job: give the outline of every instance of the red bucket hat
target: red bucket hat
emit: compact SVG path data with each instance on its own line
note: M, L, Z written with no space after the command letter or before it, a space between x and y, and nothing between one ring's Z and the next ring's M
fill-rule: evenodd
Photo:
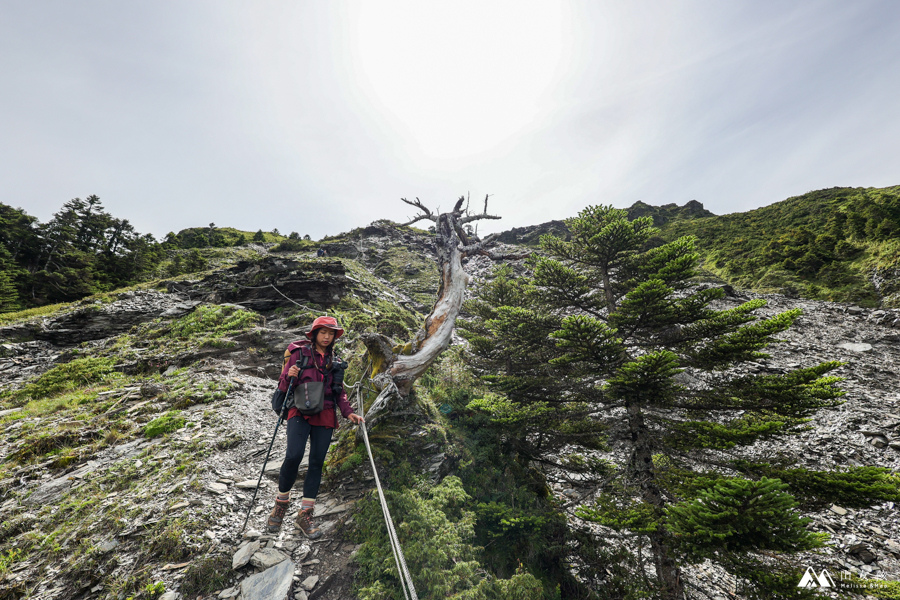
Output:
M327 316L322 316L315 319L311 327L310 331L305 334L308 339L312 340L317 330L324 327L335 331L335 341L343 335L344 331L338 324L335 318Z

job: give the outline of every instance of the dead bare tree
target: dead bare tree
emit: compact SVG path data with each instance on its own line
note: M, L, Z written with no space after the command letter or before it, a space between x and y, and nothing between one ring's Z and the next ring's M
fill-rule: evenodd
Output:
M487 213L488 196L484 197L484 210L480 213L470 213L464 196L458 199L452 211L438 214L431 211L417 198L413 202L402 197L402 201L418 209L420 213L402 225L408 226L423 220L435 222L435 235L438 263L441 279L436 301L422 328L414 339L399 349L392 348L388 340L377 334L364 335L363 339L373 363L373 379L380 392L378 397L366 414L367 421L375 417L393 403L390 412L404 409L413 384L450 344L453 328L463 302L468 276L463 269L462 259L479 253L495 259L504 258L489 249L497 234L491 235L482 240L473 234L467 234L464 226L474 221L501 218Z

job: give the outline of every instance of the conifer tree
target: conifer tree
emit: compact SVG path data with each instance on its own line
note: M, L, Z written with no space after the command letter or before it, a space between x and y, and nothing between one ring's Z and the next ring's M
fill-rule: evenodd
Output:
M0 313L11 312L21 309L18 292L15 286L14 279L10 272L7 269L10 265L5 248L0 245Z
M465 326L474 368L480 369L494 392L469 405L490 415L527 459L569 471L596 483L578 515L634 540L631 547L649 546L655 578L643 593L670 600L685 598L683 564L710 558L738 576L754 594L794 594L796 582L787 578L778 586L777 565L763 567L758 552L789 553L819 547L822 538L810 532L797 512L799 504L812 506L835 500L860 506L898 497L896 486L884 470L869 468L830 472L810 471L784 458L777 464L749 460L741 450L756 443L772 443L803 428L817 410L839 404L838 378L829 375L840 363L828 362L777 375L752 375L740 364L769 357L763 351L800 316L797 310L760 317L765 301L753 300L729 307L712 307L725 296L721 289L691 285L698 259L691 236L652 248L654 229L651 216L629 220L625 211L594 205L568 221L571 240L549 235L541 239L543 255L530 260L530 277L516 279L506 269L466 307L474 317ZM608 444L625 452L604 455L590 452ZM646 581L642 571L635 581Z

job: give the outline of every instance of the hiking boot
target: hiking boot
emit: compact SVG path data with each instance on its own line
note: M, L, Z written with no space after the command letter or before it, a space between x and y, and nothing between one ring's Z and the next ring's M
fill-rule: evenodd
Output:
M299 511L295 522L297 527L305 534L308 539L313 540L321 537L322 533L320 530L313 525L312 518L313 509L312 508Z
M275 505L268 518L266 526L268 531L271 533L275 533L279 531L287 511L290 504L290 500L281 500L276 497Z

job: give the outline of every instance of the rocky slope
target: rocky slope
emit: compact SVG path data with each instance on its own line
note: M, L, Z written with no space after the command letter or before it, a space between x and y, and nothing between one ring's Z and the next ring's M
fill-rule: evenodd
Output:
M251 578L255 571L283 577L295 597L346 597L351 583L348 561L355 544L343 538L355 501L371 487L372 475L362 469L330 475L315 511L327 536L311 543L289 525L278 535L260 535L271 503L284 446L283 427L277 438L246 532L240 531L276 424L269 402L285 344L298 338L312 316L327 309L350 322L378 321L387 307L394 334L408 335L401 323L415 324L418 317L402 306L417 304L400 291L390 289L353 262L351 275L340 260L273 256L212 272L202 279L163 282L155 289L142 289L64 307L56 313L0 327L0 382L6 394L0 410L0 503L2 551L0 558L0 598L100 598L155 597L170 589L170 597L238 597L244 584L244 598L259 597L252 590L280 583ZM351 358L356 349L352 329L343 347ZM272 569L283 559L290 559L291 569Z
M89 300L61 309L59 313L0 327L0 384L6 392L0 407L0 598L253 598L290 593L291 598L351 598L356 503L374 487L368 465L338 464L341 444L353 444L351 428L344 427L333 448L316 515L327 535L311 544L288 524L278 535L259 534L270 506L285 438L279 433L245 533L241 530L276 422L268 405L283 348L316 313L327 308L349 328L344 344L355 377L362 371L358 332L365 326L401 338L419 323L436 280L426 236L378 226L330 243L330 255L354 254L345 260L271 255L191 279L126 292L106 302ZM842 360L846 404L821 413L808 432L777 449L799 453L811 465L873 465L900 469L900 311L869 309L768 295L769 312L803 307L804 315L770 359L751 368L772 372L831 359ZM805 558L812 566L894 580L900 577L900 522L892 505L857 511L835 506L812 514L817 530L831 533L834 544L822 554ZM453 469L437 446L422 454L422 467L442 476ZM694 579L727 597L729 583L701 567L690 572ZM559 482L553 490L573 511L582 490ZM490 262L480 257L467 265L475 280L488 274ZM755 296L744 293L722 301L732 305Z

